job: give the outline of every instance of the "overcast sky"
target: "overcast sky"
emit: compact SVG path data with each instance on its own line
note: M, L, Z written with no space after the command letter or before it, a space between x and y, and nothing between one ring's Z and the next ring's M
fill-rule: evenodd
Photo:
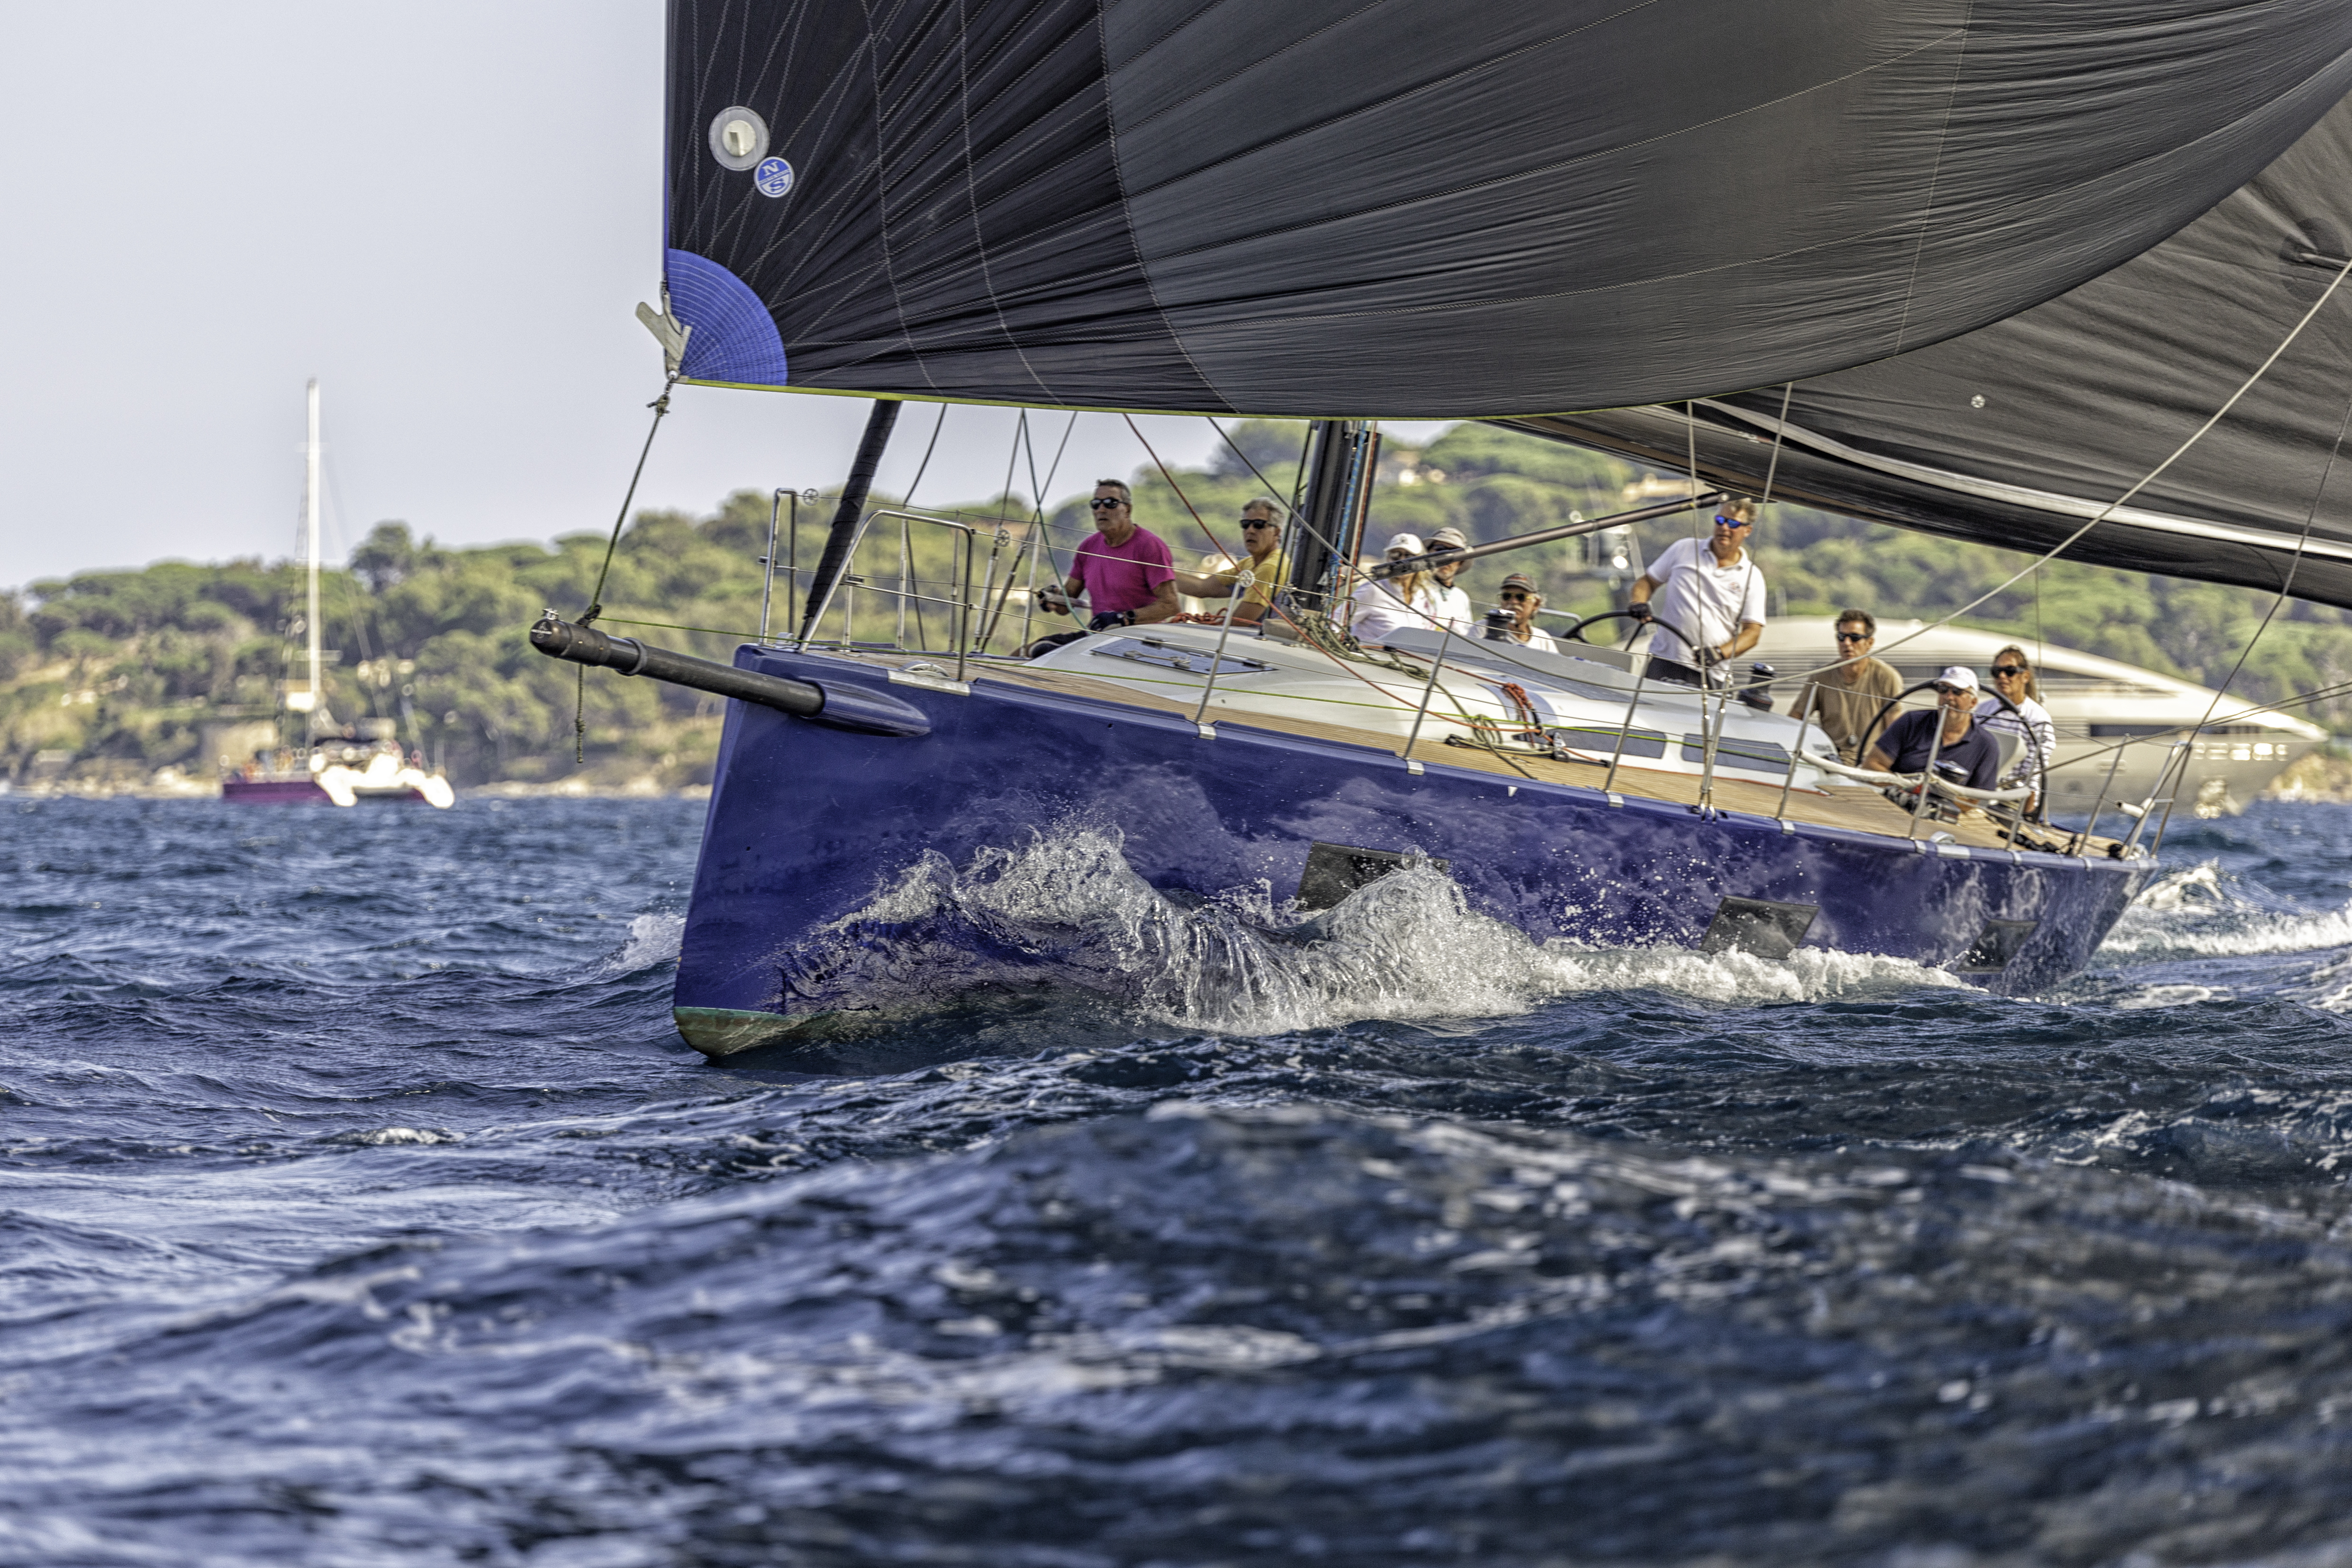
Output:
M158 559L288 554L296 538L305 379L322 381L331 520L344 543L394 517L448 543L538 538L610 526L660 382L659 351L631 312L658 288L661 0L404 0L397 5L111 0L106 5L10 5L0 77L0 284L12 317L0 333L0 585ZM638 504L706 510L732 488L838 486L867 405L854 399L681 389L650 463ZM1002 483L1013 413L953 409L921 495L939 500L990 495ZM1083 416L1056 492L1145 460L1117 416ZM1198 463L1216 441L1202 421L1146 421L1163 458ZM883 485L904 486L931 426L932 407L909 405Z

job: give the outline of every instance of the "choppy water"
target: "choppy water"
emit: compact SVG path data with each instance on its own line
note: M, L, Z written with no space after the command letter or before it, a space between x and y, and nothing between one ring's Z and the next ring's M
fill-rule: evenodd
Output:
M2272 807L2174 835L2169 874L2064 995L2006 1000L1900 964L1543 951L1475 917L1426 869L1376 883L1303 944L1259 936L1248 896L1181 909L1133 883L1104 842L1066 835L986 865L905 867L811 964L863 966L884 1006L800 1055L709 1068L670 1034L667 988L699 809L677 803L465 803L452 813L0 800L0 1563L53 1564L1421 1564L1424 1563L2347 1564L2352 1543L2352 810Z

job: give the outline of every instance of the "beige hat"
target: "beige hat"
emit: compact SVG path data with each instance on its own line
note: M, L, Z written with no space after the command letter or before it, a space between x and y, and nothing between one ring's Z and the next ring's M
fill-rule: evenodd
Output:
M1391 538L1385 548L1388 554L1393 555L1400 551L1411 556L1416 556L1425 553L1425 547L1418 536L1410 532L1399 532Z
M1443 549L1468 549L1467 538L1458 529L1448 527L1440 528L1428 536L1428 547L1433 550Z
M1936 681L1938 685L1954 687L1968 691L1979 690L1979 683L1972 669L1963 666L1948 666L1944 669Z

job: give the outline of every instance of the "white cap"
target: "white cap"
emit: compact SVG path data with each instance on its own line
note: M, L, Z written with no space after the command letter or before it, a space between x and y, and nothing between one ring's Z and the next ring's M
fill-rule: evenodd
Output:
M1969 691L1978 690L1979 684L1974 671L1969 667L1954 665L1945 668L1937 678L1937 685L1952 686Z
M1391 554L1401 550L1410 555L1426 554L1423 543L1418 536L1410 532L1400 532L1392 537L1385 548L1387 552Z

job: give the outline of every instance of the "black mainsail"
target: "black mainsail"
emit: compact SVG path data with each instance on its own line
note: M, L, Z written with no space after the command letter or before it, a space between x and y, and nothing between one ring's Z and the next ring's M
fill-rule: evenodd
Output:
M2352 8L2336 0L671 0L666 275L690 381L900 397L1253 414L1466 416L1631 404L1817 376L1996 322L2119 265L2180 227L2279 154L2352 87Z

